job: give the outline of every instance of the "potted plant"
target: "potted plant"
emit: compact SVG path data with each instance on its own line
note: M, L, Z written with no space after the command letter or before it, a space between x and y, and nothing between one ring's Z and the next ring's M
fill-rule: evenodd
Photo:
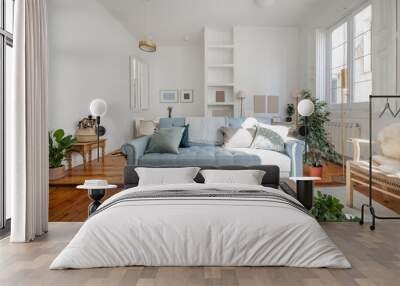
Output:
M65 158L67 153L72 147L75 141L75 139L70 135L65 136L65 133L63 129L57 129L57 130L48 132L49 142L49 179L53 180L61 178L65 176L65 168L62 163Z
M314 198L314 205L311 211L312 216L314 216L317 221L322 222L334 222L355 221L359 221L359 218L351 215L347 215L343 213L344 205L340 201L340 200L335 197L326 194L322 194L319 190Z
M309 90L304 90L300 92L304 99L309 99L314 103L315 109L314 113L308 117L307 126L307 138L308 142L307 159L306 163L309 167L309 176L322 177L323 170L323 166L325 163L325 159L337 162L339 157L335 150L334 146L328 139L328 135L325 129L325 125L330 121L329 117L330 113L327 109L327 103L314 97ZM300 117L300 122L304 125L304 117Z
M294 104L288 104L287 107L286 111L287 113L286 122L292 122L292 117L294 114L295 113Z

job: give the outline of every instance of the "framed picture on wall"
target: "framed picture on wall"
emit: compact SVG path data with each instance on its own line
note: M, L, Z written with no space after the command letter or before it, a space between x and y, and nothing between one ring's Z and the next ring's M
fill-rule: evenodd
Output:
M178 101L178 91L176 90L160 90L160 103L177 103Z
M185 90L181 90L180 95L180 102L183 103L192 103L193 101L193 90L183 89Z

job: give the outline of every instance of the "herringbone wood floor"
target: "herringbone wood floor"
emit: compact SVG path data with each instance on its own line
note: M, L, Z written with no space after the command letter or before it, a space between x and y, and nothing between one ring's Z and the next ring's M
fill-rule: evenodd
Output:
M0 285L7 286L27 285L32 286L38 285L43 286L105 285L168 286L193 285L205 286L218 285L234 286L295 285L343 285L350 286L355 285L398 286L400 269L400 222L379 222L375 232L371 232L367 225L361 226L355 223L335 223L322 225L328 234L343 252L352 264L353 268L348 270L336 269L312 269L277 267L132 267L101 269L49 271L48 267L51 262L73 236L80 227L82 223L50 223L50 229L48 234L30 244L10 244L7 239L0 241Z

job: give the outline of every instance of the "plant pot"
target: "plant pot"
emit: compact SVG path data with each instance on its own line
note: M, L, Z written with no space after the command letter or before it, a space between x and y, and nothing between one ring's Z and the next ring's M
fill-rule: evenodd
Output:
M308 171L309 169L308 173L309 171L309 176L314 177L318 177L322 178L323 171L323 167L322 166L320 167L309 166Z
M286 117L286 122L292 122L292 117Z
M49 168L49 180L56 180L65 177L66 173L65 172L65 167L63 164L61 167L53 168Z

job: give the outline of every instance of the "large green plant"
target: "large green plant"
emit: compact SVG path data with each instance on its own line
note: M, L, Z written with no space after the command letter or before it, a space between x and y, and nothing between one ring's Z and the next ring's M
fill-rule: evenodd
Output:
M358 221L359 219L358 217L348 218L346 216L343 212L344 205L340 201L340 200L330 195L322 194L319 190L314 198L314 205L310 213L315 217L317 221L324 222L330 222L353 221Z
M315 167L319 167L323 166L324 162L324 158L330 161L339 162L339 156L335 150L334 146L328 139L328 135L325 128L326 123L330 121L329 117L330 113L327 109L327 103L316 98L312 94L308 89L301 91L302 98L311 100L314 103L315 109L314 113L308 117L307 122L307 132L308 150L306 150L307 154L307 160L305 163L311 166ZM304 117L300 117L300 122L304 125Z
M57 168L62 166L62 161L66 158L66 154L72 147L75 141L75 139L70 135L65 136L65 133L63 129L57 129L57 130L48 132L49 142L49 164L50 168Z

